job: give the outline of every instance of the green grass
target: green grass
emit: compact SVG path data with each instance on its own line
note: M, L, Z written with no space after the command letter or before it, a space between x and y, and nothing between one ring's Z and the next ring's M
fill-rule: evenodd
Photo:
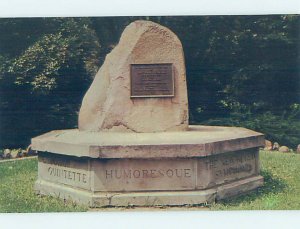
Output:
M288 210L296 209L300 211L300 154L289 153L269 152L261 151L260 155L261 167L261 174L265 177L265 182L264 186L245 195L225 200L208 206L212 210ZM88 208L81 206L52 197L39 196L34 193L33 188L34 183L37 178L37 159L23 160L0 163L0 212L64 212L87 211Z
M40 196L36 195L33 189L33 185L37 178L37 158L33 159L29 159L25 160L13 161L4 162L0 163L0 212L71 212L86 211L87 208L80 206L74 204L70 202L65 202L59 199L52 197L44 196Z
M300 210L300 154L290 153L270 152L260 151L261 174L264 178L265 183L263 187L259 188L255 191L250 192L249 194L238 197L227 199L210 206L210 210Z

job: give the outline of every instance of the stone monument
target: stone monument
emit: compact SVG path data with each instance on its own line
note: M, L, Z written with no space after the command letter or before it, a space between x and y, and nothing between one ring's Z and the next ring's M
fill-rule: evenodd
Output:
M106 58L83 100L79 115L78 129L52 131L32 139L32 148L38 151L38 179L34 187L38 194L55 196L65 199L70 199L78 203L92 207L119 206L184 205L206 203L247 192L263 185L263 179L259 174L258 148L264 145L264 135L247 129L234 127L196 126L188 125L188 105L184 57L181 42L173 32L166 28L150 21L135 21L125 28L118 44Z

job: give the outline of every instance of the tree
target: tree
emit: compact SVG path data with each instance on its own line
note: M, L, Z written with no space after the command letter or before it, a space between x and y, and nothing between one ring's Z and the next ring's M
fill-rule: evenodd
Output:
M81 100L99 66L99 61L100 45L94 30L90 28L91 23L89 19L71 18L65 19L56 18L52 19L42 19L45 27L57 29L50 29L51 33L40 34L24 51L15 57L9 60L9 64L4 65L2 60L2 67L6 69L2 71L1 94L2 101L0 105L1 115L1 140L7 144L15 145L28 143L29 137L33 136L52 129L56 129L66 127L76 126L77 122L77 118L76 111L78 111ZM12 52L9 56L13 56Z
M266 133L268 138L292 146L300 143L300 79L300 50L299 15L263 15L259 16L182 16L174 17L168 16L132 17L68 18L0 19L0 94L1 144L8 146L29 143L30 137L52 129L73 128L77 126L77 113L83 96L97 70L106 56L116 45L124 28L131 22L139 19L157 22L169 28L177 34L183 45L185 54L189 101L190 123L244 126Z

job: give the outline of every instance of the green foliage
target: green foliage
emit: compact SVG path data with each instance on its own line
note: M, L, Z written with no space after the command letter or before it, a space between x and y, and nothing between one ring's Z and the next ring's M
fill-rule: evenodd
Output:
M32 46L27 49L23 55L22 55L13 62L9 69L9 72L16 75L15 83L18 85L23 85L30 84L33 90L47 91L57 86L56 78L60 69L62 68L62 65L66 63L66 57L68 45L68 40L62 37L61 32L53 35L51 34L44 36Z
M96 72L99 64L97 58L99 54L100 46L94 32L88 28L89 20L84 20L66 19L61 25L54 34L45 34L32 45L26 49L24 53L15 59L13 61L8 71L11 74L15 76L15 84L22 86L30 85L28 90L46 93L58 87L58 83L63 74L68 68L72 68L71 64L83 65L84 70L92 77Z
M51 18L47 19L35 19L44 25L43 32L31 39L28 47L23 47L24 51L9 60L8 56L13 56L13 54L5 53L6 58L0 58L0 92L1 96L0 109L1 124L0 140L0 144L9 147L23 146L29 143L31 137L52 129L68 128L76 126L77 122L77 113L84 91L86 91L99 66L100 44L94 30L90 28L91 24L90 19L84 18ZM23 25L27 28L26 33L33 29L25 23L27 19L23 19ZM29 20L29 25L33 22ZM19 36L25 35L20 33Z
M0 19L0 120L0 144L4 147L18 147L29 143L31 137L52 129L73 128L77 126L77 114L83 96L97 70L104 60L107 53L115 47L124 28L132 21L140 19L154 21L166 26L176 33L182 42L185 54L189 104L190 124L196 124L235 125L248 127L265 133L270 140L276 140L281 144L294 147L300 143L299 126L299 113L295 116L295 109L300 103L300 57L299 53L300 35L299 31L300 19L299 15L264 15L260 16L189 16L173 17L169 16L133 17L64 18Z
M198 43L187 42L187 63L192 63L192 65L187 64L187 69L191 111L192 115L192 121L197 122L213 117L221 117L235 111L229 107L225 108L221 106L220 102L242 104L251 109L258 105L261 109L254 112L267 111L278 114L285 110L293 103L299 103L299 64L300 59L299 50L299 16L292 15L286 16L275 15L273 16L232 16L206 17L203 21L207 24L204 38L198 33L192 33L192 31L197 31L197 25L192 24L190 31L193 35L192 41L199 40ZM198 113L200 106L202 113ZM183 43L187 39L183 37Z
M268 111L261 114L253 113L248 109L244 105L242 110L241 105L239 110L235 110L235 112L230 113L229 117L205 120L202 124L209 125L215 125L236 126L248 128L254 130L259 131L265 134L266 138L274 142L275 141L282 145L287 145L296 149L300 139L300 121L299 117L300 113L299 104L294 104L289 112L283 112L282 115L276 115Z

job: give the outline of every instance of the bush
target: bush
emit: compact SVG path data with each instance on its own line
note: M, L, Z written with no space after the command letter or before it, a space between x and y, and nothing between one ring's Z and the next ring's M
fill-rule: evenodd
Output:
M75 128L77 125L77 113L84 93L88 88L93 77L97 71L99 66L99 62L100 44L94 30L90 28L90 19L84 18L52 18L48 19L39 19L40 23L49 30L38 36L18 55L10 59L5 58L0 56L0 131L0 146L9 148L18 147L26 147L30 142L30 138L53 129L70 128ZM26 31L32 31L29 20L29 24L23 23Z
M269 112L261 114L253 114L249 112L243 113L239 113L235 112L230 114L229 117L221 118L210 119L202 122L202 124L211 125L216 125L235 126L248 128L254 130L261 132L265 135L266 139L277 142L281 145L286 145L295 149L300 142L300 119L293 113L288 114L285 112L281 115L276 115Z

